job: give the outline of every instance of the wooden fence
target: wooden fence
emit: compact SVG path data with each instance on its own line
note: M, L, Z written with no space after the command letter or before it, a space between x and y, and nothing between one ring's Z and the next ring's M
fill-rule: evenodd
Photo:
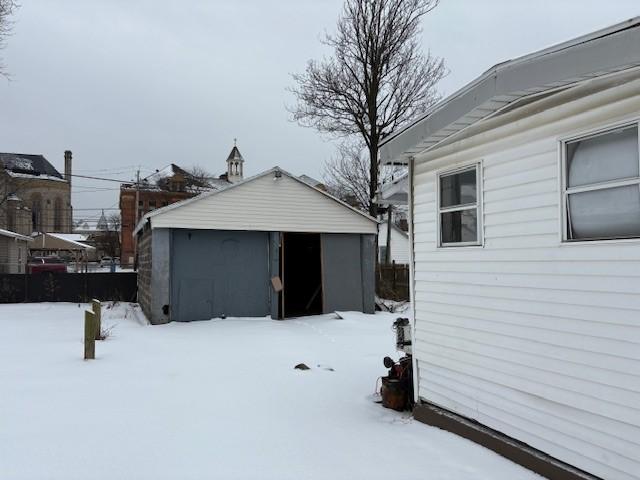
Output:
M94 298L105 300L135 301L137 290L137 272L124 272L122 273L47 273L25 274L0 274L0 303L45 302L86 302Z
M376 272L376 292L379 297L392 300L401 301L409 301L409 265L403 264L396 264L395 262L391 264L378 264Z

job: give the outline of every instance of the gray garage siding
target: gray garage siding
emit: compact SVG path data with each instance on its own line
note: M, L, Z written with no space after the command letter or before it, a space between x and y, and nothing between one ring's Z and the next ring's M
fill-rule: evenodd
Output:
M142 282L139 275L139 297L148 299L143 305L143 310L153 324L218 317L224 314L228 316L271 316L278 319L278 295L271 287L270 277L279 275L279 254L280 232L256 232L176 229L155 229L144 233L149 236L149 283ZM374 312L374 254L375 236L364 234L321 234L322 253L324 313L330 313L336 310ZM234 255L225 255L223 248L238 249Z

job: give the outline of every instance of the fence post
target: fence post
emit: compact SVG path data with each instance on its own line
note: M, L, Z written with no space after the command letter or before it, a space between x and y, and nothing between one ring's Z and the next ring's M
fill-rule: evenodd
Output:
M396 264L394 259L392 262L392 287L394 292L395 292L397 284L396 273Z
M96 328L95 336L95 340L101 340L101 302L96 299L92 299L92 309L95 316Z
M85 309L84 334L84 359L95 359L95 345L96 329L95 314L91 311Z

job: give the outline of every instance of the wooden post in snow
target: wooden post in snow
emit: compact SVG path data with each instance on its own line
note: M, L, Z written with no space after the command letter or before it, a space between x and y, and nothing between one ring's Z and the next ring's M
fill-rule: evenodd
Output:
M101 302L96 299L92 299L92 309L95 316L96 325L95 340L101 340Z
M396 266L395 260L393 260L392 263L392 288L395 294L396 289L397 285Z
M87 310L85 311L84 332L84 359L95 359L95 349L96 327L96 321L95 314L91 311Z

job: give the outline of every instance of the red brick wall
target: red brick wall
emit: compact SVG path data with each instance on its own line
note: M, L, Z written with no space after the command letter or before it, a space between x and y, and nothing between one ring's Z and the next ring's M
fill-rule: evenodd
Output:
M140 190L138 194L138 200L140 204L138 211L138 218L136 218L136 192L135 187L127 186L122 186L120 192L120 207L122 223L121 238L121 263L125 265L129 265L133 263L135 251L133 231L139 219L145 214L150 211L176 202L194 196L194 193L184 192L177 192L158 190Z

